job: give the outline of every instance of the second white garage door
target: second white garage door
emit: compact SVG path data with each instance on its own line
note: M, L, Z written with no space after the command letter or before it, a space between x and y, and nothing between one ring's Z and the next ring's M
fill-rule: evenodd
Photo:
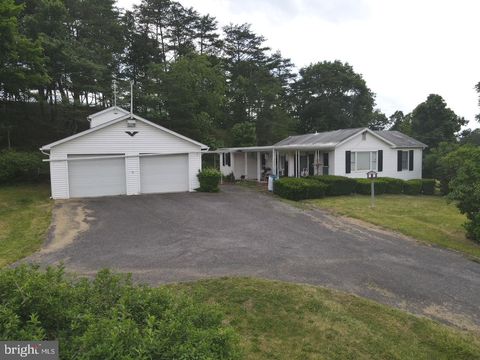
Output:
M179 192L185 192L189 190L188 181L188 154L183 154L179 155L153 156L144 156L140 158L140 175L141 193L156 193Z

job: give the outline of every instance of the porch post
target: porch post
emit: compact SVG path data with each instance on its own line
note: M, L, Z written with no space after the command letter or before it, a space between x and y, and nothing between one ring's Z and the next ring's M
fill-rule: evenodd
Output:
M297 158L296 165L297 165L295 170L296 174L296 177L300 177L300 170L299 172L300 166L300 150L296 150L298 151L295 151L295 155Z
M247 152L245 152L244 155L244 166L245 180L249 179L248 178L248 159Z
M275 162L276 158L275 149L272 149L272 174L276 174L276 160Z
M260 182L261 180L261 153L259 152L257 152L257 181Z

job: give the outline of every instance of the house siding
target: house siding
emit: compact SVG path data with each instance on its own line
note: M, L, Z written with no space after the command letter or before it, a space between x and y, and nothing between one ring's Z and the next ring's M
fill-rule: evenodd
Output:
M352 170L348 175L345 171L345 151L350 151L354 152L361 151L374 151L383 150L383 171L377 174L380 177L392 177L406 180L413 179L420 179L422 176L422 149L417 149L408 148L400 150L414 150L414 168L412 171L408 170L400 171L397 170L397 149L390 146L390 145L369 133L366 133L366 140L362 140L361 133L346 142L336 147L335 152L333 174L355 178L366 178L367 171L356 171Z

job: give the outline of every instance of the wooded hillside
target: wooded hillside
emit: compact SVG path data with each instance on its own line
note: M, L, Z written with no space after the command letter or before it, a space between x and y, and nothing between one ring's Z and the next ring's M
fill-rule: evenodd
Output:
M134 83L134 111L144 117L214 147L229 145L261 145L270 144L296 132L302 133L365 126L380 130L395 122L396 128L416 136L415 131L429 131L427 127L416 124L414 115L397 112L389 118L375 107L375 95L368 87L364 79L347 63L339 61L316 63L296 71L294 65L279 52L266 46L264 37L254 32L248 24L232 24L220 29L215 18L169 0L144 0L131 11L118 8L114 0L0 0L0 149L10 148L29 150L87 128L86 115L113 104L112 86L114 79L118 84L118 104L128 108L130 99L130 81ZM451 125L444 127L450 140L465 122L452 112L441 118ZM442 111L447 108L438 95L435 106ZM429 115L418 110L418 117L422 123ZM431 142L438 144L446 136L441 133ZM432 121L433 129L442 127Z

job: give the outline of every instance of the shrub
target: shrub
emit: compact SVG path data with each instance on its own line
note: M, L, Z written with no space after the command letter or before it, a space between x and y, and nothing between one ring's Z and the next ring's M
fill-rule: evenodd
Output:
M284 198L291 200L297 201L307 199L312 199L324 197L327 185L321 182L314 180L306 178L281 178L281 179L274 181L274 193Z
M480 242L480 148L478 149L472 149L472 151L459 168L456 176L450 181L449 185L450 191L449 198L456 201L457 206L462 214L465 214L468 220L465 226L467 232L467 236L472 239Z
M232 329L223 323L223 315L210 305L194 303L187 295L175 295L167 289L133 285L129 277L112 274L105 270L99 272L94 280L82 280L76 281L66 278L62 268L49 268L45 271L23 265L14 269L0 270L0 336L1 340L44 340L59 339L62 359L81 359L237 359L239 355L237 338Z
M356 179L356 193L360 194L369 195L371 194L371 186L372 180L368 179ZM385 194L387 187L387 182L382 180L381 178L379 179L374 180L375 185L375 194L381 195L380 194Z
M403 192L404 182L403 180L395 178L384 177L377 179L380 180L386 183L386 188L385 192L388 194L400 194Z
M235 177L233 172L231 172L231 173L225 176L223 176L224 181L231 183L234 183L235 181Z
M434 179L421 179L422 185L422 193L425 195L434 195L435 191L435 187L436 183Z
M31 182L41 180L48 172L48 163L42 161L42 157L40 153L34 153L10 151L0 152L0 183L9 183L21 181L22 182Z
M200 187L196 191L207 192L219 192L219 185L221 178L221 173L217 170L213 168L205 168L200 171L197 175L200 183Z
M422 180L420 179L411 179L413 180L408 180L404 182L404 193L408 195L417 195L421 194L422 190Z
M326 194L328 196L350 195L355 192L356 184L356 179L341 176L327 175L323 176L313 176L308 178L314 180L319 181L327 185Z

